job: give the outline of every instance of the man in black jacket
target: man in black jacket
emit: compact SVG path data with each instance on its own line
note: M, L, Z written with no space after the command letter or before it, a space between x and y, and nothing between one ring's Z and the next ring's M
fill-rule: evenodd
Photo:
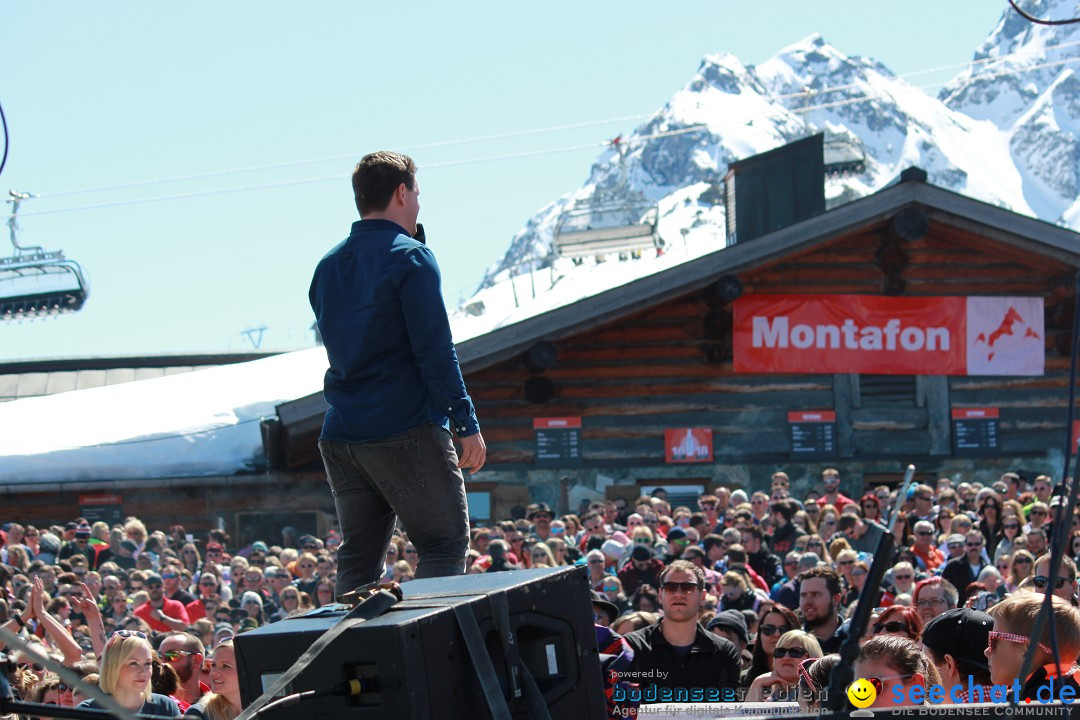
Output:
M967 534L965 541L965 554L948 561L943 569L941 577L951 583L959 591L962 596L965 589L978 578L978 574L986 565L982 558L982 553L984 542L981 532L973 530Z
M797 511L795 504L788 499L771 503L770 509L775 529L771 539L771 552L781 557L794 548L794 542L800 531L791 521Z
M739 697L740 654L733 643L705 630L697 621L704 596L705 580L703 571L688 561L676 560L661 575L660 597L665 616L657 623L624 636L634 651L634 658L625 679L641 684L643 702L669 702L673 701L708 702L736 701Z
M741 542L747 554L748 563L755 572L764 579L770 588L782 577L781 559L762 548L764 536L759 526L752 526L741 530Z

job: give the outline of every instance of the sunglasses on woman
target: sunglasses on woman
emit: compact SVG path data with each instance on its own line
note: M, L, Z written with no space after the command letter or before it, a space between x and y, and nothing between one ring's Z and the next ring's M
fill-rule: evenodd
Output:
M118 630L113 633L113 637L125 638L136 637L145 640L147 639L147 635L140 631L133 631L124 629L122 630Z
M908 632L908 628L905 623L898 621L891 621L884 623L875 623L873 626L873 634L877 635L883 632L895 633L902 632Z
M876 694L880 695L884 689L884 681L892 679L898 679L902 680L912 677L911 673L902 675L873 677L866 677L861 679L870 683L874 687Z
M762 624L759 628L759 634L768 637L778 634L782 634L794 629L788 626L780 626L768 624Z
M806 657L808 653L806 649L802 647L787 647L783 648L777 647L774 651L774 658L781 659L786 657L790 657L794 659L800 659Z

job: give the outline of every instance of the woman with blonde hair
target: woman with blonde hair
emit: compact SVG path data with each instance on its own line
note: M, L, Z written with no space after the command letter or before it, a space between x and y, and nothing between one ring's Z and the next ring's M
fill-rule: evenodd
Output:
M211 692L207 693L195 704L190 707L184 717L197 718L201 720L232 720L239 715L242 709L233 638L223 639L215 650L212 657L210 675Z
M530 550L531 567L555 567L557 564L551 549L543 542L537 542Z
M1032 576L1034 568L1034 558L1032 554L1025 549L1016 549L1012 557L1008 578L1006 584L1006 588L1009 593L1015 592L1023 581Z
M176 701L169 697L152 692L151 682L153 663L153 650L144 633L122 630L113 634L107 642L104 649L99 671L99 688L127 710L143 714L176 717L181 714ZM106 709L94 699L83 701L78 708Z
M773 671L757 676L751 684L746 697L748 702L769 701L796 701L800 664L807 658L821 658L823 653L818 640L812 635L802 630L790 630L780 637L773 652Z

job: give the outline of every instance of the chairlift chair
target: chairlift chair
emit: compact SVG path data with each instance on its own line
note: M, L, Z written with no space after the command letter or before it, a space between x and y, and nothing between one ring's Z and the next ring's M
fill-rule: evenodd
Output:
M561 256L575 258L617 252L637 252L662 246L658 231L658 208L656 204L647 202L643 197L637 201L627 199L610 201L586 202L564 212L560 217L555 230L554 247Z
M659 205L648 200L642 193L630 191L625 164L626 149L620 136L609 142L619 155L619 174L615 185L609 190L595 192L591 198L577 201L572 207L561 214L556 226L553 244L559 255L577 259L592 255L602 255L615 252L636 254L651 248L661 248L663 243L658 233Z
M65 257L62 251L46 251L40 247L23 247L18 244L16 215L21 201L30 198L29 194L10 191L13 208L8 223L14 255L0 259L0 321L49 316L78 311L83 307L89 291L85 273L78 263Z
M827 175L836 176L854 174L860 174L866 170L866 155L862 146L843 136L825 137L823 150L825 171Z

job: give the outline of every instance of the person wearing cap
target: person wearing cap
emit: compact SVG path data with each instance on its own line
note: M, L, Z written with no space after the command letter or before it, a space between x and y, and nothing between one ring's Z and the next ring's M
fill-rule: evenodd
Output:
M749 634L745 619L740 611L732 610L723 610L706 623L706 630L725 638L734 644L739 652L741 660L740 666L742 671L749 667L753 656L746 650L749 642Z
M680 559L684 550L691 542L687 530L677 526L669 530L666 537L667 543L667 550L663 557L664 564L669 565L676 560Z
M110 561L122 569L127 570L132 570L136 568L136 561L134 554L138 548L134 540L124 539L117 545L116 551Z
M989 641L989 636L994 627L994 620L989 614L968 608L958 608L946 612L931 620L923 629L921 641L927 653L941 675L941 685L947 690L943 703L958 704L973 702L989 702L991 681L990 668L984 653ZM982 687L981 696L975 689Z
M76 527L73 540L66 542L62 545L57 559L61 560L69 558L74 555L83 555L86 559L88 564L94 559L95 553L89 546L89 542L91 535L91 529L89 524L81 524Z
M963 539L965 552L960 556L950 559L942 570L941 577L949 582L959 590L967 588L970 584L976 581L981 570L990 565L984 556L983 550L985 542L981 532L972 529ZM949 538L951 543L953 538Z
M527 513L526 518L532 525L531 537L537 540L545 542L548 540L551 534L551 525L554 515L549 505L543 502L538 502L529 506Z
M616 604L611 602L601 593L594 590L590 590L594 615L594 624L609 628L611 624L620 614L619 608Z
M185 630L190 623L186 608L182 603L165 597L162 577L155 573L151 573L146 576L145 587L149 596L149 600L136 608L133 614L147 623L154 631L163 633L172 630L180 631Z
M655 553L647 543L634 543L630 556L630 560L620 569L617 575L627 596L631 595L642 585L658 586L660 575L664 568L664 563L659 559L655 557Z

